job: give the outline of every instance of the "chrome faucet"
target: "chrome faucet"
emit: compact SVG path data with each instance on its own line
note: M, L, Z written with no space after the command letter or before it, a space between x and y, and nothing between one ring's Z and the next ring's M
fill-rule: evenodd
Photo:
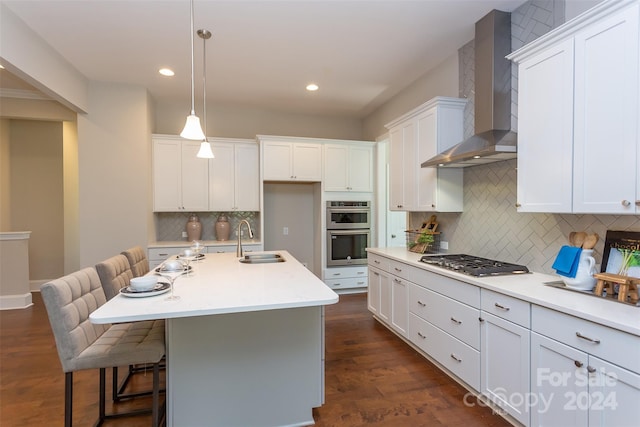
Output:
M243 223L246 223L248 229L249 235L249 236L252 240L254 236L249 222L245 219L244 219L238 224L237 233L237 254L236 252L237 257L243 257L243 252L241 240L241 228Z

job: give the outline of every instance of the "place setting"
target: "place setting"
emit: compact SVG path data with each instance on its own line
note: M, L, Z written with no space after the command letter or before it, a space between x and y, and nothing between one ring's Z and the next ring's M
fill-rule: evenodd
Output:
M170 290L170 283L166 282L162 282L158 280L160 278L156 275L148 275L130 279L130 285L121 289L120 292L123 296L136 298L147 297L163 294Z

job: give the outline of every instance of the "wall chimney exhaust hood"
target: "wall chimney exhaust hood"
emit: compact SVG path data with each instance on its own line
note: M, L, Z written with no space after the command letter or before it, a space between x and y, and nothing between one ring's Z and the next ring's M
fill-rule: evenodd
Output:
M449 149L422 163L420 167L445 167L456 168L473 166L516 158L517 146L517 134L511 130L511 62L504 57L511 52L511 13L493 10L475 24L475 135L455 145Z

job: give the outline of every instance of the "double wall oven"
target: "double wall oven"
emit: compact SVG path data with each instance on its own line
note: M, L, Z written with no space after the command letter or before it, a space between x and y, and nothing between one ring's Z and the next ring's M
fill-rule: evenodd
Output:
M366 249L370 244L371 234L370 230L371 224L371 212L370 201L328 201L326 209L327 261L327 267L357 265L367 264L367 254Z

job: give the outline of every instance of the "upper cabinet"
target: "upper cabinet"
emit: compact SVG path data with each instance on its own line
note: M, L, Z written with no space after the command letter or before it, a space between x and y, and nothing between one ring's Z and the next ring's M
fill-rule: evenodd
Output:
M272 181L296 181L319 182L322 178L322 145L315 143L288 141L283 138L280 140L265 139L265 137L259 137L262 147L262 152L263 180Z
M517 209L522 212L638 214L640 210L640 156L638 128L639 66L639 1L626 0L618 2L604 2L508 56L518 64L518 181Z
M373 143L361 143L345 142L343 143L328 143L324 145L325 166L324 169L324 191L338 191L373 192Z
M400 211L422 211L459 212L463 210L463 170L454 168L439 169L435 168L421 168L421 163L463 140L463 117L466 100L456 98L436 97L392 122L386 125L390 134L390 209Z
M233 140L211 139L211 146L215 157L209 160L209 211L259 211L259 190L260 186L259 173L259 147L255 141L247 140Z
M201 141L192 141L183 139L179 137L154 135L153 140L153 204L155 212L198 211L209 211L208 192L208 163L206 159L201 159L196 157Z

